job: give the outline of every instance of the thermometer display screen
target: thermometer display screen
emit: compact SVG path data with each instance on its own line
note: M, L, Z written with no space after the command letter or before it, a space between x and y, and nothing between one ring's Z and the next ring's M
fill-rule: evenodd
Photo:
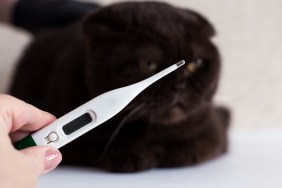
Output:
M86 113L84 114L70 122L62 127L63 130L66 135L69 135L81 128L88 124L92 122L92 118L90 114L88 113Z

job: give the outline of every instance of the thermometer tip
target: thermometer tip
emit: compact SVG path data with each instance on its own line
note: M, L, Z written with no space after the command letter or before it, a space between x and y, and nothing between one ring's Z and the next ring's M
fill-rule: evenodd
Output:
M177 67L179 67L185 64L185 62L186 61L182 60L176 63Z

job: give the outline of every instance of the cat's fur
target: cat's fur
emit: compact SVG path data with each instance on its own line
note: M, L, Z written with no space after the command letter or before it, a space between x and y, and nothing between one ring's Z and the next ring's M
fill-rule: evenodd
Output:
M104 92L140 81L182 59L189 61L201 59L202 64L195 73L189 72L186 65L148 88L117 116L83 136L62 148L64 163L69 164L95 166L112 171L128 172L144 170L154 167L176 167L194 165L216 157L225 152L227 148L227 131L229 120L229 111L224 108L214 106L212 99L218 84L220 68L220 58L216 47L211 43L210 39L215 33L210 23L203 17L195 12L174 7L164 3L148 2L140 3L121 3L102 8L87 16L84 20L67 27L52 29L40 34L35 39L26 51L18 66L11 90L11 94L28 102L59 117L87 101Z

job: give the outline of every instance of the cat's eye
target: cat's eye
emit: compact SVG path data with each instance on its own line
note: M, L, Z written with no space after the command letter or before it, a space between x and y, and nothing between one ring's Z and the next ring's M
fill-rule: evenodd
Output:
M158 67L157 63L149 60L147 61L140 61L139 63L140 69L141 69L143 73L147 74L151 74L155 72L156 71Z
M203 59L199 58L187 64L187 68L190 73L193 73L197 71L203 64Z

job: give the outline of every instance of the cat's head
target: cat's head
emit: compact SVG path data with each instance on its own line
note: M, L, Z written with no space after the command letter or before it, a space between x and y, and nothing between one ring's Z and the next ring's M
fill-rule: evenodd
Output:
M210 23L203 17L197 13L190 10L178 8L172 6L164 3L154 2L130 2L126 3L115 4L104 8L88 16L85 20L82 27L88 45L87 58L87 82L89 91L93 97L110 90L131 84L142 80L183 59L186 61L186 65L173 73L167 76L148 88L133 101L131 105L143 105L142 118L152 118L151 121L167 124L176 123L188 117L191 112L203 103L209 103L217 87L220 67L220 61L218 52L215 46L209 41L215 32Z

